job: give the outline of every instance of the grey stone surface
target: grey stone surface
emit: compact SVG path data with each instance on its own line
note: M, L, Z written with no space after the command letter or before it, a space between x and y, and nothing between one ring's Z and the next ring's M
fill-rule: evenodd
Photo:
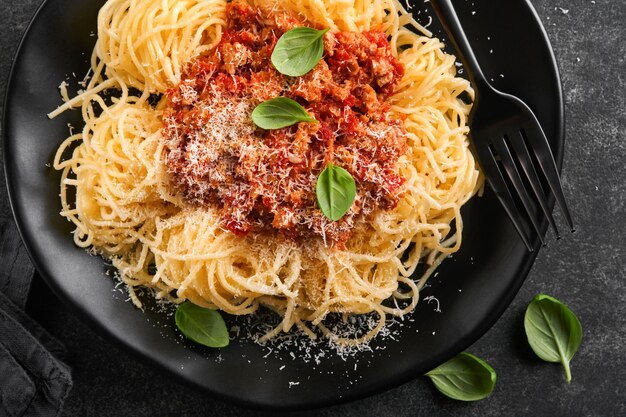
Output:
M381 394L357 402L297 415L342 416L542 416L626 416L626 210L626 106L624 90L626 86L626 1L622 0L555 0L533 0L554 48L560 67L566 101L567 135L563 175L564 187L576 220L578 232L542 250L523 288L498 323L468 350L490 362L499 374L496 389L489 399L469 404L448 400L436 393L427 380L421 378ZM65 309L40 283L36 281L34 292L48 297L45 315L38 316L45 326L68 346L74 371L74 388L66 404L65 414L69 416L151 416L155 415L224 416L272 415L248 410L214 400L154 370L102 339ZM525 341L522 323L524 309L529 300L539 292L551 294L569 305L582 321L585 339L572 364L573 382L566 385L560 366L541 362L533 355ZM29 20L41 0L0 1L0 52L0 94L4 96L11 59ZM2 211L2 221L8 221L8 212Z

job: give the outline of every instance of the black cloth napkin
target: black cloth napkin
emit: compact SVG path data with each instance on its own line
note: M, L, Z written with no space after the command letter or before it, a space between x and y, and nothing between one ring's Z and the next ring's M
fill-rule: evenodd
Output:
M64 361L67 353L65 347L25 313L24 309L34 272L33 268L24 250L14 225L5 217L0 224L0 417L56 416L60 414L65 400L72 386L71 371L69 367Z

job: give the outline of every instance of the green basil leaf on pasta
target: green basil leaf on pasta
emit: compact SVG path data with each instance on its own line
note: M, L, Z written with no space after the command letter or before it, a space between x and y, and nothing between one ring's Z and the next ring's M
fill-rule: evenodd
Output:
M294 100L284 97L278 97L264 102L258 105L252 112L252 120L258 127L269 130L274 129L278 129L290 126L300 122L317 122L317 120L311 117L301 105Z
M334 165L331 162L322 172L318 178L316 186L316 194L318 205L321 210L326 217L334 221L340 220L349 210L356 196L356 184L354 179L349 172L342 168Z
M280 73L290 76L300 76L304 75L317 65L321 58L324 50L324 45L323 41L324 35L329 29L318 30L306 27L299 27L288 31L281 36L277 43L271 56L271 61L274 66Z
M475 401L483 399L489 396L493 391L496 381L496 373L490 365L473 355L465 352L463 352L436 368L426 374L432 381L437 389L443 394L453 399L464 401Z
M580 346L582 339L582 327L579 321L572 311L559 301L552 297L542 294L537 294L526 309L524 325L528 341L535 354L545 361L562 364L565 370L567 383L571 382L570 362Z
M218 311L205 308L196 305L190 302L185 302L178 306L175 315L175 321L178 328L186 337L198 343L210 347L215 348L226 347L229 343L229 334L225 323L222 317Z

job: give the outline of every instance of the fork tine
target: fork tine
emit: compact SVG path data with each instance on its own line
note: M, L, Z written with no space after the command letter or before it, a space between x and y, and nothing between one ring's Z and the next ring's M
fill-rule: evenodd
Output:
M515 162L508 146L504 139L493 141L494 147L501 159L502 165L519 197L542 244L545 245L540 226L533 210L533 201L528 192L523 182Z
M548 207L545 195L531 157L520 131L509 132L506 136L516 155L530 183L539 204L555 234L557 240L560 236L560 235L551 211Z
M528 250L532 252L534 249L531 245L523 229L521 221L522 217L516 206L495 159L490 149L486 146L476 146L474 148L479 160L479 164L483 171L487 180L507 214Z
M574 231L573 222L563 192L559 174L557 170L556 165L551 149L541 126L532 112L530 113L533 121L522 127L521 132L522 136L528 141L538 161L542 171L546 178L551 189L571 231Z

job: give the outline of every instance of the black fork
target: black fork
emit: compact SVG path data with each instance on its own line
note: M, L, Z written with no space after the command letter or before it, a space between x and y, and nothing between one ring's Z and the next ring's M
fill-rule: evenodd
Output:
M452 43L458 52L475 90L476 96L470 116L470 136L475 154L487 180L512 222L528 250L533 251L531 240L524 231L524 217L517 208L513 195L517 195L526 213L542 244L545 244L541 230L536 208L538 203L558 239L560 235L548 204L548 200L538 172L540 171L563 213L569 227L573 232L573 222L565 200L557 167L551 149L541 126L531 109L520 99L512 95L501 92L492 87L483 74L454 9L451 0L431 0L432 5Z

